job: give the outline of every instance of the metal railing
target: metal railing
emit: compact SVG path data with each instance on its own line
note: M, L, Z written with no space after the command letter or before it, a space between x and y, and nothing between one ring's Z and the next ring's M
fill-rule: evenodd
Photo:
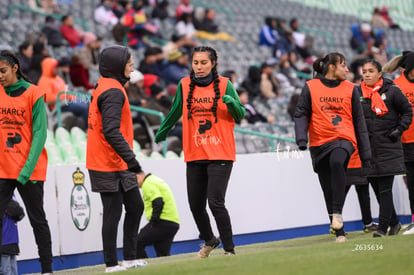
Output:
M291 138L287 138L276 136L271 134L254 131L245 129L239 127L235 127L234 131L246 134L254 135L256 136L268 138L270 139L271 152L274 152L275 150L275 144L274 142L275 140L288 142L295 144L296 144L295 140Z
M62 100L60 99L61 95L70 95L79 97L88 100L90 103L91 95L78 92L70 91L62 91L57 94L56 105L57 119L57 123L58 127L62 127L62 119L61 110ZM132 105L130 107L131 110L139 112L146 113L151 115L158 116L162 122L165 118L164 114L161 112L150 109L145 108ZM167 144L165 141L163 144L163 153L165 157L167 150ZM63 99L65 101L69 99Z

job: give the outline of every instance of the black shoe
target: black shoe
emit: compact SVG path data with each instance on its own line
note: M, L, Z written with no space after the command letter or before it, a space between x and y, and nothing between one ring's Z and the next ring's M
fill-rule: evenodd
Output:
M373 235L374 238L379 237L385 237L386 235L386 233L380 230L378 230L374 232Z
M392 226L391 225L388 233L389 236L394 235L398 235L398 234L401 229L401 223L397 223L396 225Z
M369 223L371 224L365 225L364 225L363 230L366 234L367 233L373 232L378 230L378 224L373 222Z
M233 256L237 253L235 253L234 249L230 251L225 251L224 254L226 256Z

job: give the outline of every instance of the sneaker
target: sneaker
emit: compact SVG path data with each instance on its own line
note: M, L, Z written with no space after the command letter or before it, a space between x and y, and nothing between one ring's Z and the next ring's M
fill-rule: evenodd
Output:
M124 260L122 264L122 266L126 268L127 269L132 269L137 268L144 267L149 264L148 263L148 262L144 260L140 260L136 259L137 260Z
M123 266L117 265L116 266L106 267L105 269L105 273L112 273L114 272L123 271L127 270L127 268Z
M332 228L332 225L330 225L329 234L334 235L336 235L336 230Z
M333 214L332 215L332 228L335 229L339 229L343 228L343 219L341 214L335 213Z
M347 240L347 238L346 237L341 235L342 236L337 236L335 242L338 243L346 242Z
M197 254L196 258L207 258L213 249L214 249L219 246L220 242L215 236L213 239L208 242L205 243L201 248Z
M403 235L407 235L414 234L414 222L412 223L405 228L404 231Z
M226 256L235 256L235 251L233 250L231 251L225 251L224 254Z
M386 235L386 233L380 230L378 230L374 232L373 235L374 238L379 237L385 237Z
M389 236L394 235L398 235L398 234L401 229L401 223L398 222L396 225L392 226L391 225L388 233Z
M49 272L47 273L41 273L41 275L53 275L53 273Z
M369 233L375 231L379 230L378 229L378 224L373 222L369 223L371 224L365 225L364 224L363 230L365 233Z

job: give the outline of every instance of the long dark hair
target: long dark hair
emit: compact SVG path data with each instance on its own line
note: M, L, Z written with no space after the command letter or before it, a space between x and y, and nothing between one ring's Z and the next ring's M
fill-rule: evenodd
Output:
M16 63L18 67L18 68L16 73L18 78L19 79L23 79L28 82L32 83L28 77L23 73L21 69L21 65L20 61L16 55L12 52L8 50L4 50L0 51L0 60L7 62L12 68Z
M215 118L215 122L217 122L217 107L218 101L220 97L219 82L219 76L217 70L217 63L218 57L217 52L214 48L207 46L202 46L200 47L196 47L193 51L191 56L193 59L194 53L199 52L207 52L212 63L214 62L215 64L212 69L212 71L214 86L215 95L213 103L212 109L211 109L213 113ZM187 99L188 119L192 119L191 109L193 93L195 85L196 85L195 80L195 74L193 68L190 73L190 80L191 78L190 86L190 90Z
M337 52L333 52L328 54L324 57L320 57L314 61L313 66L314 72L314 76L318 73L324 76L328 73L329 67L332 63L335 67L338 62L340 64L345 61L345 58L343 54Z

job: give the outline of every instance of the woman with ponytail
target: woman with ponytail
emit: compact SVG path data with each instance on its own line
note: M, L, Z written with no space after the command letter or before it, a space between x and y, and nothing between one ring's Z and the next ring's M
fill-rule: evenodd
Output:
M395 212L393 201L392 188L395 175L404 174L405 172L403 149L401 141L401 134L410 126L412 119L412 106L398 87L394 85L393 81L382 76L382 69L381 65L378 61L371 59L363 61L362 68L362 74L363 80L359 88L366 123L370 138L370 144L372 151L372 157L371 166L366 173L368 181L370 182L377 196L379 203L379 221L378 230L372 235L375 237L382 237L386 235L388 230L388 235L396 235L400 231L401 227Z
M412 106L414 107L414 52L410 51L404 51L402 55L397 56L384 65L383 71L390 74L399 68L403 68L403 73L393 81L399 87L408 99ZM414 126L412 122L410 126L402 135L401 138L404 154L404 158L406 169L407 186L408 190L410 205L412 219L410 224L404 231L404 235L414 234Z
M206 208L207 201L216 222L220 237L226 255L235 255L234 248L232 228L229 214L225 206L225 196L235 156L235 145L233 132L236 120L243 118L245 114L245 110L239 99L236 91L231 82L217 73L218 58L216 50L207 46L194 48L192 55L192 70L189 76L182 79L179 83L171 111L161 125L154 140L158 143L166 139L168 133L182 115L184 161L187 163L187 191L190 208L199 231L199 237L206 242L197 254L197 258L207 258L212 250L220 244L219 239L214 236Z
M51 236L43 205L44 183L46 179L47 161L47 155L44 147L47 134L47 118L44 99L45 93L29 81L27 77L22 73L20 61L13 52L2 50L0 54L0 119L1 123L0 128L0 217L4 216L5 210L13 195L14 189L17 189L24 203L34 233L40 259L42 274L51 274L52 268ZM0 244L1 242L1 222L0 218Z
M342 212L345 198L346 172L350 157L357 148L364 164L369 163L371 155L367 131L360 102L360 96L354 84L345 80L348 70L344 56L339 53L330 53L324 57L318 58L313 65L315 74L314 79L307 81L303 89L294 114L296 142L300 150L307 150L308 142L314 171L318 174L332 228L335 232L337 243L346 241L343 225Z

